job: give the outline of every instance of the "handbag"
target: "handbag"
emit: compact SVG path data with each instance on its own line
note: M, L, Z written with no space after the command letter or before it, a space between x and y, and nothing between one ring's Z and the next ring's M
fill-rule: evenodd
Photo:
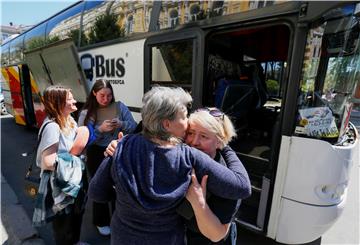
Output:
M37 151L41 141L43 131L47 125L54 121L48 121L42 128L40 132L36 146L35 146L30 154L31 158L29 166L24 179L25 179L25 190L28 195L33 198L35 198L39 188L41 168L37 167L38 168L33 169L34 164L36 163L36 159Z

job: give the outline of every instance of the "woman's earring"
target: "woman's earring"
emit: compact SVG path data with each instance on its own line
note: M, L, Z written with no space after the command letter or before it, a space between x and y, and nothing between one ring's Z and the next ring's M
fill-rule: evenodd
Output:
M217 149L220 149L221 143L219 139L217 139L216 146Z

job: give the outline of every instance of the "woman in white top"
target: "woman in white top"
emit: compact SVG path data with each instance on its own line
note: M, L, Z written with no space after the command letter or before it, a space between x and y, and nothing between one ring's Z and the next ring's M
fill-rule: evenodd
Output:
M47 115L40 130L42 132L41 141L38 148L37 155L37 164L43 171L47 170L54 171L56 167L55 163L57 155L61 153L70 153L74 155L79 155L84 148L87 142L89 133L86 127L78 127L76 122L70 114L77 110L76 101L73 97L71 90L60 86L51 86L46 89L44 93L44 99L43 101ZM87 187L86 178L83 173L82 177L81 188L73 204L68 205L67 208L58 213L52 221L53 231L56 244L67 244L72 245L79 242L82 219L83 213L84 199ZM49 180L48 185L48 192L46 193L45 206L50 207L55 203L51 192L52 188ZM44 126L44 130L41 130Z

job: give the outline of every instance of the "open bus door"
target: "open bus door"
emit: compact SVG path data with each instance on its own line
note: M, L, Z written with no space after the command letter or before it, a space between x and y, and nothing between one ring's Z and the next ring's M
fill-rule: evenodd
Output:
M266 234L269 213L268 208L271 204L272 188L275 178L279 146L281 139L282 113L284 106L285 90L289 68L289 63L290 52L292 48L295 30L291 24L296 20L293 15L289 15L276 20L272 19L257 21L255 16L253 21L247 20L245 24L229 25L228 27L210 28L206 30L203 92L202 103L206 106L214 106L219 108L230 117L237 132L237 137L233 139L230 145L237 154L247 171L251 180L252 192L250 197L242 201L235 219L241 226L260 233Z
M268 236L274 238L278 241L289 244L309 242L319 237L327 231L340 216L344 208L350 179L350 172L356 156L359 140L356 128L349 123L353 96L356 86L359 82L360 66L359 60L360 50L360 3L351 3L339 5L340 2L332 3L309 2L308 9L318 14L311 16L311 12L303 19L299 19L304 29L299 25L299 33L305 32L303 45L296 46L302 53L293 57L300 61L300 66L296 66L290 73L290 78L286 100L291 101L291 97L295 99L297 103L285 105L284 118L288 118L290 123L284 124L271 209L268 230Z
M81 67L76 48L71 39L66 39L35 50L24 53L26 62L28 65L39 89L41 95L48 86L53 85L60 84L71 89L74 97L79 102L85 102L86 100L88 88L86 86L84 73Z

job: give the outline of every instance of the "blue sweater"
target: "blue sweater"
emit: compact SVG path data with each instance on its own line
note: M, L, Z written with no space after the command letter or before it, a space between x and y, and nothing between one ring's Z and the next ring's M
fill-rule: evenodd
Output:
M113 161L106 158L98 169L89 186L89 198L99 202L108 202L111 198L112 189L114 184L116 192L116 208L111 221L112 234L111 239L111 244L146 244L153 245L174 244L184 245L184 224L175 210L185 195L191 180L191 171L194 167L198 179L207 174L209 175L207 188L210 192L223 198L236 199L249 197L251 190L248 176L243 166L236 163L240 160L235 156L228 162L228 168L217 163L207 155L196 149L183 144L170 148L160 147L139 134L125 136L118 145Z
M87 126L90 132L88 144L94 144L105 147L113 140L118 139L118 134L121 130L124 134L128 134L133 132L137 125L137 124L127 106L123 102L117 101L119 102L115 102L117 107L117 112L119 112L118 117L122 124L121 128L119 128L113 131L107 132L100 132L98 129L102 122L99 124L94 125L94 122L88 122ZM87 109L81 111L79 116L78 123L79 126L83 126L85 118L87 113ZM112 119L111 117L107 119Z

